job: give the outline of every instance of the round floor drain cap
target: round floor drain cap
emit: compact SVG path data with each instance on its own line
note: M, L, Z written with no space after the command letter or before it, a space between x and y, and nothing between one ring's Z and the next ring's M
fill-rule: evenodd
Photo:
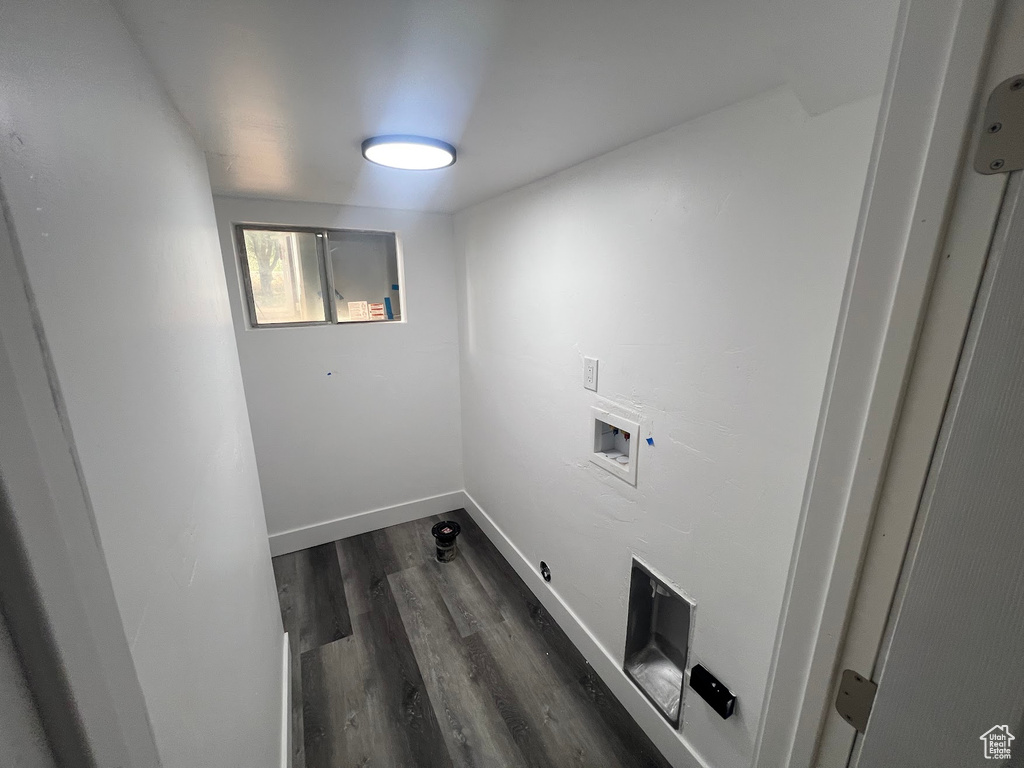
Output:
M434 525L431 530L433 536L442 544L453 542L459 534L461 530L460 526L457 522L451 521L442 521Z

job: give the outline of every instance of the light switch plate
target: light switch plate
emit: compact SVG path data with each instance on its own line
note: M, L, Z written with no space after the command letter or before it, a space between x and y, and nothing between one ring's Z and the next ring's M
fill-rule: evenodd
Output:
M596 392L598 388L598 359L585 357L584 360L584 388Z

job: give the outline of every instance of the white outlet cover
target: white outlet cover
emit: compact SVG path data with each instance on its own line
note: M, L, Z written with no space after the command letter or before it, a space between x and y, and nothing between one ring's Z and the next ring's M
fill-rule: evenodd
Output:
M594 358L584 357L584 388L596 392L598 388L598 360Z

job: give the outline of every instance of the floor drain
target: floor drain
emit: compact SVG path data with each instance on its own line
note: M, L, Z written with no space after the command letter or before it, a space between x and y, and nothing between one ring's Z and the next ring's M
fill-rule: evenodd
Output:
M460 526L457 522L449 521L443 521L435 524L432 528L432 534L435 538L436 548L436 559L440 562L449 562L455 559L457 552L457 544L456 540L461 530Z

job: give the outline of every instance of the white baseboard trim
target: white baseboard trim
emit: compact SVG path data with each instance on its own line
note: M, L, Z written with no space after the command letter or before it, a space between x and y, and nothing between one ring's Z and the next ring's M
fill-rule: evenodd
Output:
M390 526L458 509L464 506L466 495L464 491L460 490L397 505L368 511L329 521L270 535L269 542L272 557L281 555Z
M291 674L290 651L290 640L288 631L283 633L282 666L282 690L281 713L281 745L280 764L281 768L292 768L291 762L292 748L291 715Z
M464 491L463 507L512 566L604 682L671 764L677 768L711 768L691 746L683 735L671 727L622 671L621 664L593 635L552 587L542 579L538 570L506 536L492 519L468 493Z

